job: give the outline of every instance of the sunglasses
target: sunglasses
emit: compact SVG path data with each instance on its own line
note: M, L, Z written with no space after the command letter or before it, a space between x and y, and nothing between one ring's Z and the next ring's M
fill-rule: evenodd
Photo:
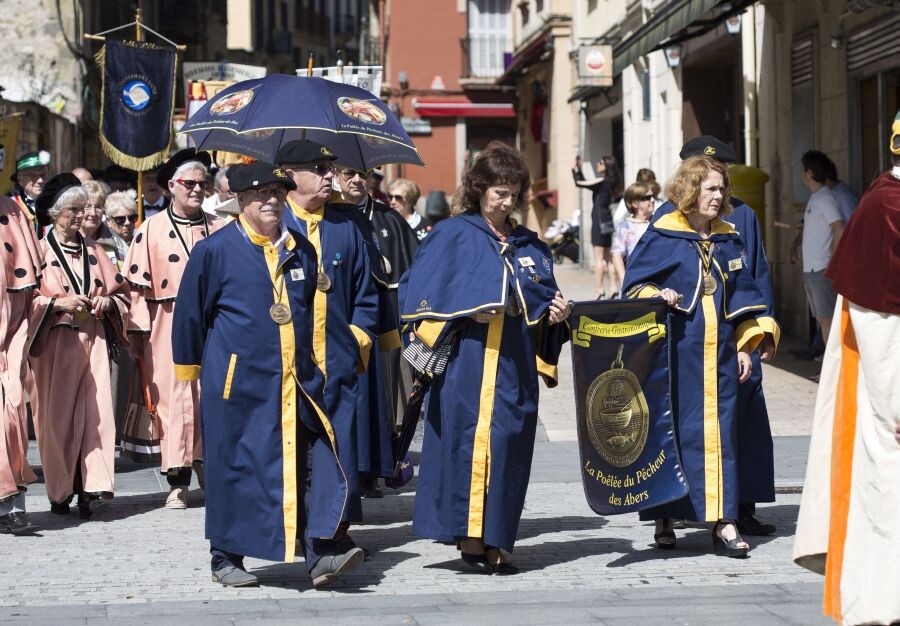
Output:
M396 194L391 194L390 196L389 194L389 199L395 200L399 202L406 202L406 198L404 196Z
M119 226L123 226L126 222L130 222L131 224L135 224L137 220L137 214L128 214L130 215L111 217L112 221Z
M206 180L179 179L178 179L174 181L183 186L190 191L197 187L198 187L202 190L206 188L207 184Z
M321 177L325 176L329 173L333 173L334 169L332 165L323 163L315 163L317 164L305 165L287 169L294 171L302 170L311 171Z
M640 200L645 201L655 200L655 196L651 194L647 194L640 197Z
M358 176L364 180L371 174L371 170L365 171L350 169L344 169L339 172L342 177L346 180L351 180Z
M283 202L287 196L287 190L281 186L276 188L266 188L254 190L258 200L263 203L267 203L270 198L275 197L278 202Z

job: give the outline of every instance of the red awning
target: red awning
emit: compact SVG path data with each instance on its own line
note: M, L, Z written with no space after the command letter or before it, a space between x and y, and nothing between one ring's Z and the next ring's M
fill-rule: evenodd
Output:
M420 117L454 117L511 118L515 117L515 112L511 103L478 103L462 98L453 99L449 98L439 98L421 97L413 99L413 106Z

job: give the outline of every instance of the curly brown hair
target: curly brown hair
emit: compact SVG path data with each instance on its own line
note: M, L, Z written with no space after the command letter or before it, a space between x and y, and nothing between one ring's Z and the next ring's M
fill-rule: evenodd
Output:
M703 155L698 155L684 160L666 186L666 195L679 211L688 214L696 211L696 204L700 194L702 182L714 171L720 173L723 177L725 190L719 212L719 216L730 214L732 209L730 202L730 184L725 164L719 161Z
M519 188L518 200L513 210L523 210L528 201L531 179L528 168L519 151L500 141L492 141L477 157L474 164L466 173L452 200L452 216L464 213L478 213L481 208L481 200L488 188L499 185L510 185Z

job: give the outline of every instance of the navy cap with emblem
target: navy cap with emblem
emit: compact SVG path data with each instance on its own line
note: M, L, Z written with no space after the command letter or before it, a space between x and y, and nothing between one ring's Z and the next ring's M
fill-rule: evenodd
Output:
M290 190L296 189L295 183L283 170L274 164L256 161L250 164L230 167L226 175L231 191L240 192L258 188L273 183L279 184Z
M210 154L204 151L198 151L194 148L187 148L178 151L167 160L159 169L156 176L156 181L161 187L166 188L168 183L172 178L177 170L181 165L190 161L198 161L208 169L212 161Z
M276 156L276 162L279 164L295 164L306 163L324 160L333 161L337 158L332 151L325 145L314 141L306 140L292 140L281 147Z
M737 158L733 149L723 142L715 137L707 135L702 135L692 139L685 143L679 155L682 160L695 156L708 156L724 163L731 163L735 162Z

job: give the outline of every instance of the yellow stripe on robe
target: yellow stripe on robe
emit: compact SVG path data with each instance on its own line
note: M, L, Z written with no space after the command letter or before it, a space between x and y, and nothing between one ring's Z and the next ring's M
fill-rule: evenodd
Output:
M712 295L704 295L701 300L701 304L704 318L703 381L703 422L705 483L704 487L706 508L705 521L716 521L722 518L724 514L722 479L720 427L718 413L718 322L715 302Z
M467 535L471 537L483 537L484 507L490 468L490 434L501 340L505 315L499 315L489 321L485 350L478 417L473 445Z

